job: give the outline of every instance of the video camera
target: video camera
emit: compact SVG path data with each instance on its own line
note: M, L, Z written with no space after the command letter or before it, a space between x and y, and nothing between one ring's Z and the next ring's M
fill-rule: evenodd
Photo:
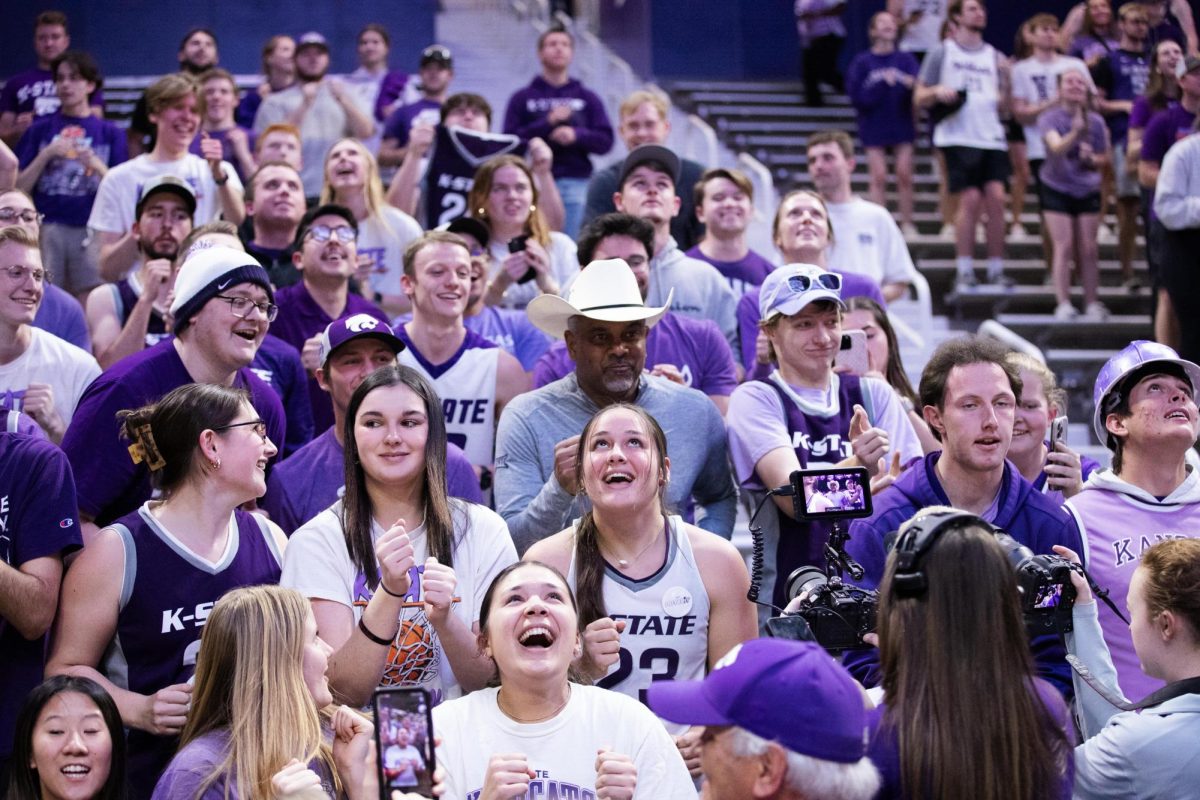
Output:
M1065 634L1073 630L1073 608L1077 593L1071 578L1071 572L1084 573L1076 565L1056 555L1036 554L1006 533L999 532L995 535L1016 572L1025 624L1030 635L1049 633Z

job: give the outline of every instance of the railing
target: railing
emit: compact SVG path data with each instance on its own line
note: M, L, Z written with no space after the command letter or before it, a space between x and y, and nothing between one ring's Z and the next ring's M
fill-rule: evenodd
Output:
M1017 334L1010 329L994 320L984 320L976 331L978 335L996 339L1010 348L1030 355L1044 364L1046 360L1041 350L1031 342Z

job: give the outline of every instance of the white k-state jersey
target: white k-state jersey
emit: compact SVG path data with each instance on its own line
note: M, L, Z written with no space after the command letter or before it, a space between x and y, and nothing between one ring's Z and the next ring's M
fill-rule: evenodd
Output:
M434 386L441 400L445 417L448 440L461 448L473 466L490 468L493 462L496 418L496 382L500 350L495 344L467 329L462 347L447 361L435 367L414 346L403 326L397 326L396 332L406 345L399 355L399 362L422 372Z
M626 694L645 703L647 689L653 680L693 680L705 677L708 651L709 599L680 516L670 516L668 520L667 560L658 572L641 580L631 579L606 562L603 583L604 604L610 618L627 623L620 636L620 659L596 685ZM576 564L573 550L567 578L572 590L576 589ZM672 735L683 733L690 726L663 721Z
M960 146L988 150L1007 151L1007 145L999 115L999 71L996 50L986 43L976 50L966 50L950 38L943 42L940 84L967 92L966 101L958 111L947 116L935 126L933 140L936 147Z

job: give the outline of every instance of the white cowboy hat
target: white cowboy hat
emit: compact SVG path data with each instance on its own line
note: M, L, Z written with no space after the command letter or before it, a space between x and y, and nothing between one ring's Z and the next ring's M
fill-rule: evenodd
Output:
M670 307L674 288L669 291L665 306L651 309L645 306L633 272L623 259L606 259L592 262L580 272L571 286L566 299L553 294L543 294L534 298L527 306L527 315L536 327L554 337L562 339L570 317L577 316L608 322L625 322L644 320L648 328L656 324Z

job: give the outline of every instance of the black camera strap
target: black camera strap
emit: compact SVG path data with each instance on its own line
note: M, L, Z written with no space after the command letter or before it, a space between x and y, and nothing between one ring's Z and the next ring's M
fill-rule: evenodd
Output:
M1200 694L1200 676L1173 682L1157 690L1138 702L1132 703L1118 696L1106 685L1093 675L1088 667L1077 656L1068 654L1066 660L1083 681L1110 704L1123 711L1135 711L1155 707L1175 698L1188 694Z

